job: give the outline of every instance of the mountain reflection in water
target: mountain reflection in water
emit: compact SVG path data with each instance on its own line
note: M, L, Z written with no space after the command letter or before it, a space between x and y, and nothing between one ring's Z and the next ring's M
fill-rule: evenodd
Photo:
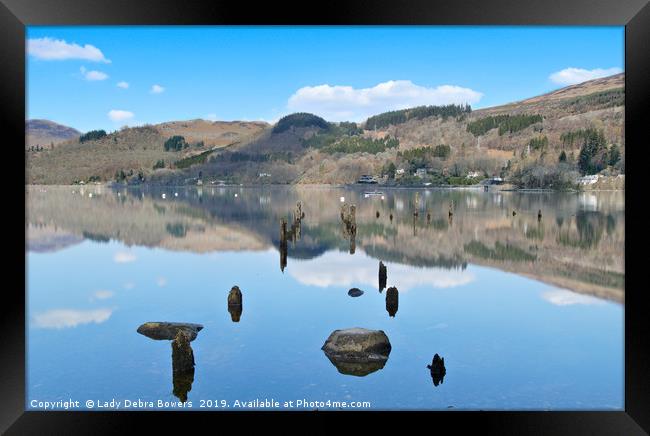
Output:
M398 190L386 192L385 199L363 197L361 191L338 188L265 188L213 187L183 189L178 197L173 196L174 189L112 189L100 186L31 188L28 197L28 249L38 252L60 250L71 244L78 244L83 238L97 242L116 240L126 244L200 253L215 251L264 250L274 246L279 252L281 271L285 270L291 259L314 259L329 251L347 251L354 255L357 249L378 260L414 266L462 270L470 263L492 267L537 279L559 287L616 301L623 302L624 266L624 213L623 192L611 192L571 194L547 193L540 194L488 193L469 191L424 191ZM345 204L354 206L354 224L341 224L341 196L346 198ZM416 199L418 210L429 210L430 220L415 215ZM520 212L514 217L509 213L512 209ZM295 216L300 203L300 217ZM539 211L545 219L537 219Z
M622 303L624 299L624 201L620 191L582 194L490 192L463 190L387 190L382 197L363 197L363 190L327 187L294 187L110 188L101 186L27 187L28 315L28 398L55 399L62 394L192 401L215 397L224 399L272 397L371 401L373 408L445 409L451 404L458 409L584 408L621 409L623 386ZM326 333L355 326L387 332L394 347L389 360L380 362L325 359L319 348ZM142 336L132 334L132 328L146 320L189 320L206 325L200 340L192 343L197 362L196 372L184 364L190 356L177 353L169 373L169 347L158 344L142 347ZM432 350L453 364L453 377L443 383L444 361L432 360ZM365 290L362 298L350 298L350 289ZM246 298L246 316L242 312L239 285Z

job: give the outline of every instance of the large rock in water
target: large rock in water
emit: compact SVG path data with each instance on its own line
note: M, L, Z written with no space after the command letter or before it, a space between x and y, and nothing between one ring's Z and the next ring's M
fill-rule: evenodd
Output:
M324 344L322 349L340 373L350 375L363 376L383 368L391 351L391 346L388 338L382 330L370 330L362 328L352 328L332 332Z
M199 331L203 329L203 325L190 323L164 322L147 322L138 327L137 332L152 339L159 340L174 340L179 332L181 331L187 334L189 341L195 340Z

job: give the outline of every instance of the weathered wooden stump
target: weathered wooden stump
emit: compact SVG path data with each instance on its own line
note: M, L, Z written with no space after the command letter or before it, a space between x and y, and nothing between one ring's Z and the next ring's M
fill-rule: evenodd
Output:
M446 369L444 363L444 358L441 358L438 354L434 354L431 365L427 365L427 367L430 371L430 374L432 378L434 386L437 386L443 382L444 377L446 373Z
M243 308L243 300L242 293L238 286L233 286L230 291L228 295L228 310L231 315L232 322L239 322Z
M173 393L183 402L187 401L187 393L191 388L194 376L194 370L195 364L193 351L190 344L190 337L186 332L179 330L175 338L172 342L172 359L173 381Z
M391 287L387 289L386 300L386 309L390 317L394 317L398 309L398 301L399 293L396 287Z
M387 269L385 265L380 260L379 265L379 291L381 292L386 288L387 276Z

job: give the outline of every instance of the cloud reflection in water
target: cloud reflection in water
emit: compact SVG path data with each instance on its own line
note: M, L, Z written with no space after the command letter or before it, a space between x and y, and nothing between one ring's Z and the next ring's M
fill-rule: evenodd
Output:
M40 313L35 315L33 319L33 326L38 328L57 329L76 327L80 325L92 323L100 324L108 320L114 309L104 308L99 309L89 310L59 309L55 309Z
M378 274L378 259L372 258L359 250L354 256L335 251L330 251L315 259L305 260L293 259L288 270L291 276L304 285L315 286L324 288L333 286L348 287L361 284L374 288L377 286ZM399 292L420 286L430 286L436 288L447 288L460 286L468 284L475 280L474 274L466 270L448 270L441 268L425 268L386 262L387 268L388 284L398 286Z

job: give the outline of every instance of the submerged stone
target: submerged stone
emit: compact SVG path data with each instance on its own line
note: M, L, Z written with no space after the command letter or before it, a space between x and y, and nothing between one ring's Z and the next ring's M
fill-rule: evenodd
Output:
M181 331L187 334L189 341L195 340L199 331L203 330L203 325L190 323L166 322L146 322L138 327L137 332L154 340L174 340L179 332Z
M358 297L364 294L364 291L361 290L357 288L353 288L348 291L348 295L352 297Z
M388 338L382 330L370 330L362 328L352 328L332 332L324 344L322 349L328 358L335 366L339 372L349 375L363 376L383 368L391 351L391 346Z

